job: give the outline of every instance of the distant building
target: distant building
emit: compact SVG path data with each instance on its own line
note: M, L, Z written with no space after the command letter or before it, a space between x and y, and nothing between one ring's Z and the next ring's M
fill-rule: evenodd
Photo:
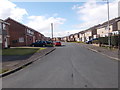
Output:
M80 41L79 36L79 34L77 33L75 33L74 36L75 41Z
M71 34L69 37L69 39L71 42L75 41L74 34Z
M72 34L63 38L65 42L66 41L80 41L84 42L94 39L101 37L105 37L108 36L108 35L110 31L110 35L118 35L119 34L120 26L120 17L116 18L115 18L109 21L109 31L108 28L108 22L105 22L101 24L96 25L86 30L84 30L74 34Z
M67 42L65 41L69 41L68 40L67 36L63 37L62 36L61 41Z
M60 37L55 37L54 36L53 41L61 41L63 39Z
M79 40L83 42L85 42L85 33L86 32L82 31L80 32L79 33Z

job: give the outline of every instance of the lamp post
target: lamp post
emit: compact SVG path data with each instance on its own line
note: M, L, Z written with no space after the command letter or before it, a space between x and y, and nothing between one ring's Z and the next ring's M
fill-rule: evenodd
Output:
M53 43L53 23L51 23L51 29L52 41Z
M110 18L109 11L109 0L102 0L107 2L107 11L108 15L107 13L108 23L107 27L108 33L108 44L111 49L111 36L110 31L110 27L109 16Z
M108 23L107 27L108 31L108 42L110 49L111 47L111 38L110 31L110 27L109 16L110 18L109 11L109 0L107 0L107 5L108 17Z
M70 35L68 31L67 41L69 41L69 35Z

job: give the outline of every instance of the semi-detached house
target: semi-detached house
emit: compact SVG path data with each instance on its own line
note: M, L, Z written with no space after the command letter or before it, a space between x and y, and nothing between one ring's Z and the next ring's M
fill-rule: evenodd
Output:
M23 46L28 46L34 42L36 42L38 38L38 36L36 36L36 34L40 35L40 33L35 31L35 30L31 28L16 21L10 18L9 18L5 20L5 22L10 23L9 30L10 39L9 37L10 42L10 46L14 47ZM40 40L41 36L39 36L39 38Z
M86 32L82 31L78 33L79 35L79 41L85 42L85 34L84 33Z
M97 29L97 34L99 37L103 37L108 36L108 33L112 33L110 34L113 35L118 34L118 27L120 26L118 18L119 20L120 18L120 17L113 19L109 21L109 30L108 27L108 22L106 22L100 25Z
M79 34L77 33L75 33L74 36L75 41L79 41Z

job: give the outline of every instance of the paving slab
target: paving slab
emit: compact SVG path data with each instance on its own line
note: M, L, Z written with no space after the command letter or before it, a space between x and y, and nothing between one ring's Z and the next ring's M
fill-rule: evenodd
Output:
M118 51L120 50L116 49L110 49L102 47L97 46L90 44L85 44L81 43L79 44L86 48L93 51L100 53L106 56L116 60L120 60L119 57L119 52Z
M9 71L7 72L11 72L18 69L19 68L20 68L26 65L35 61L39 59L40 61L40 58L46 55L52 51L56 49L54 47L50 47L48 48L47 48L38 52L34 53L33 55L21 56L3 56L2 61L2 69L5 69L3 70L8 69ZM3 75L7 73L6 71L5 73L0 75L1 77L2 75L5 76Z

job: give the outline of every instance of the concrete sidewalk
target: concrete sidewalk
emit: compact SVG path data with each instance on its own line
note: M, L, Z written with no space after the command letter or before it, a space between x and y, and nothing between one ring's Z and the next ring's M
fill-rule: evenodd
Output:
M1 76L5 76L10 73L16 71L21 68L23 68L23 67L28 65L29 64L30 64L35 61L48 54L54 50L56 49L54 47L50 47L48 48L47 48L38 52L37 52L32 55L25 56L21 57L20 56L16 56L10 57L13 58L13 60L10 60L10 58L9 60L10 56L3 56L2 59L2 69L5 70L10 70L0 75ZM16 57L16 60L14 60L15 59Z
M80 43L83 47L93 51L99 53L108 57L115 60L120 60L119 56L118 55L118 49L110 49L102 47L97 46L90 44L86 44Z

